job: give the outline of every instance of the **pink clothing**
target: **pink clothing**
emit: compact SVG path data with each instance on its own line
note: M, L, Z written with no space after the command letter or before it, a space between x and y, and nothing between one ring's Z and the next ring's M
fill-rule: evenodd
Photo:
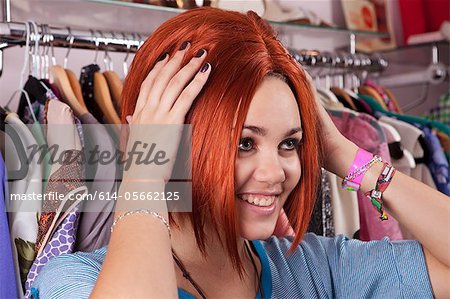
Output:
M363 113L355 114L347 112L337 111L329 111L331 118L336 126L343 135L360 147L372 153L377 154L385 161L390 163L390 158L389 151L385 136L383 131L376 119L369 115ZM358 199L360 219L360 239L364 241L375 240L380 240L387 236L393 240L401 240L403 237L398 222L390 215L389 220L381 222L379 219L379 213L372 205L369 199L365 197L364 192L358 191Z

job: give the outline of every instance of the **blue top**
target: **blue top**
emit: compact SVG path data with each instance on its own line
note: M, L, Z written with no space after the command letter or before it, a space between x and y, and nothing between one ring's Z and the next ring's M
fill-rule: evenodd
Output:
M5 205L5 201L9 199L9 196L7 180L7 170L2 156L0 153L0 266L0 298L18 298L17 285L15 271L13 252L11 241L10 230Z
M387 237L379 241L364 242L348 238L342 235L332 238L322 237L308 232L291 257L286 255L294 238L289 237L283 238L272 237L263 241L252 241L256 249L262 265L262 283L264 298L406 298L433 298L432 291L422 248L419 242L414 240L392 241ZM88 298L92 290L102 265L107 249L105 246L91 253L78 252L53 258L44 268L35 281L33 293L41 299L54 298ZM178 289L179 298L196 298L184 290Z

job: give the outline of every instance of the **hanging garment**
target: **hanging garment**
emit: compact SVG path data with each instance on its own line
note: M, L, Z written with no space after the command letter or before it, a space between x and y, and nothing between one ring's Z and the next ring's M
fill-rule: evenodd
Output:
M352 98L350 96L344 89L337 87L332 87L331 86L330 91L334 93L340 102L346 107L355 111L357 111L357 108L353 102Z
M27 91L31 101L33 110L28 106L26 98L23 93L19 103L18 114L23 122L31 125L31 132L35 138L39 147L44 148L47 144L44 134L45 128L42 126L45 122L45 103L49 100L53 100L58 99L52 89L47 86L51 83L44 81L46 80L41 81L31 76L30 76L24 88ZM50 151L47 154L43 155L42 166L42 175L43 183L42 190L45 190L51 170L50 163ZM35 116L38 122L34 121L33 115Z
M379 120L383 122L391 125L397 130L401 137L403 147L407 150L412 154L414 158L416 163L416 167L409 172L407 168L403 168L402 172L426 184L435 189L436 189L436 186L427 165L425 164L426 158L425 152L423 146L425 142L423 138L423 132L419 129L412 125L403 121L393 118L385 116L381 116Z
M353 113L345 112L330 111L331 118L336 126L343 135L361 148L378 155L385 161L390 163L389 151L383 131L375 119L369 115L361 113L357 115ZM398 223L393 217L389 217L389 221L379 222L379 213L372 205L369 199L365 196L363 192L358 191L358 204L360 219L360 239L364 241L375 240L379 240L386 236L394 240L398 240L403 239Z
M401 108L398 100L391 90L385 87L382 87L382 91L387 95L390 101L391 101L395 108L395 111L392 111L401 114L403 114L403 112Z
M449 176L449 165L446 158L437 136L433 133L431 129L427 127L423 127L422 130L424 132L426 144L430 153L427 163L437 188L436 189L450 197L450 193L449 184L450 183Z
M381 106L376 100L369 96L362 94L358 94L361 100L363 100L370 105L374 112L373 115L378 118L381 116L387 116L392 117L405 122L412 124L416 124L429 126L442 132L449 136L450 136L450 126L449 126L437 121L429 120L420 117L400 114L388 111Z
M394 112L397 113L399 112L397 108L397 106L385 92L382 87L378 85L374 82L370 80L367 80L364 84L374 89L378 94L381 98L388 109L388 111Z
M316 201L308 228L308 232L312 232L318 235L329 237L334 237L335 233L333 223L333 218L330 194L330 185L324 169L322 169L321 182L321 186L320 190L319 195Z
M116 201L102 201L97 198L96 199L87 201L84 205L85 212L81 213L76 241L76 251L93 251L108 244L110 236L110 228L114 219L113 209ZM85 132L85 153L95 149L99 152L108 152L112 154L116 153L116 149L114 143L105 127L96 120L91 113L87 113L79 117L84 126ZM86 178L88 181L92 179L92 183L88 187L90 194L100 193L112 195L118 191L118 185L115 181L117 170L118 161L107 163L96 163L94 168L90 168L86 170ZM89 167L93 166L88 163Z
M380 118L379 123L383 129L387 139L392 165L396 168L395 169L403 173L411 173L412 169L416 168L416 163L413 156L402 144L401 136L398 132L393 126L389 124L384 122Z
M387 123L393 126L401 136L403 147L413 155L417 166L411 170L407 167L402 168L402 172L422 182L435 189L437 189L429 169L425 163L426 159L425 158L426 154L423 147L425 144L422 131L409 123L386 116L380 117L380 121ZM415 237L404 227L400 224L403 236L406 239L415 239Z
M13 253L11 245L11 240L8 222L8 218L5 207L5 201L8 197L7 174L3 158L0 154L0 177L1 181L0 186L0 266L0 298L18 298L16 277L15 273Z
M357 192L350 192L342 188L342 179L327 170L326 175L328 179L330 187L330 194L334 228L336 236L342 234L350 238L355 238L359 239L360 229L360 221Z
M44 106L47 99L47 90L45 86L36 78L30 75L28 79L23 88L27 93L31 103L32 107L32 112L25 95L22 92L18 107L17 113L21 120L26 124L32 124L35 122L32 116L33 113L39 122L43 124L44 114Z
M57 100L51 100L47 102L47 112L46 117L48 126L47 129L47 142L50 147L57 146L57 155L66 154L59 162L52 164L51 173L45 194L50 194L54 192L65 196L63 200L45 200L43 203L43 212L39 220L39 226L37 239L35 250L38 255L49 239L55 227L57 227L57 221L61 221L60 216L63 208L66 204L66 197L71 196L69 194L87 192L84 182L84 176L83 165L79 159L74 159L71 157L82 157L81 141L80 140L72 111L67 105Z
M434 130L435 133L438 138L446 156L447 160L449 163L450 165L450 137L440 131Z
M99 121L103 123L104 116L102 110L98 106L94 98L94 74L100 71L100 67L96 64L91 64L86 66L81 69L80 82L82 90L82 94L86 105L90 113Z
M33 283L42 269L53 257L74 252L74 249L79 217L79 207L75 207L64 219L63 222L59 225L50 241L46 244L44 249L36 258L28 274L25 286L26 291L25 298L30 298L31 295L30 290Z
M10 211L9 215L10 233L13 246L13 252L17 278L15 279L19 282L18 289L19 297L23 297L23 287L29 270L35 257L34 248L38 230L38 219L41 208L41 201L36 198L29 200L10 200L6 201L6 208ZM16 113L9 113L6 117L5 121L17 132L29 159L27 176L23 179L10 182L9 188L11 196L34 194L42 194L42 174L41 163L38 162L38 155L32 155L32 152L37 143L27 126L21 121ZM7 143L5 151L6 151L5 161L8 169L15 170L20 168L21 163L26 162L14 159L16 150L14 144Z
M438 121L445 124L450 126L450 91L449 93L442 95L439 101L439 102L438 106L430 110L430 112L424 117L426 117L431 120Z

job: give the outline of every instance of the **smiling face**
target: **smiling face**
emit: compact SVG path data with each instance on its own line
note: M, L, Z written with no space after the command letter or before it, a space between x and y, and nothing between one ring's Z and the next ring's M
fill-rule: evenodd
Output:
M237 213L242 237L250 240L259 239L266 239L272 235L280 212L288 196L300 180L301 174L301 166L297 149L302 137L300 114L296 100L289 86L282 79L272 76L267 76L257 90L251 102L242 132L238 152L235 171L236 175Z

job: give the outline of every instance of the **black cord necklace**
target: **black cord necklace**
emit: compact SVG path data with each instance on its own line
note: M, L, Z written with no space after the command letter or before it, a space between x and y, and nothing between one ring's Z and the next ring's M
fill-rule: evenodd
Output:
M190 284L194 287L202 299L206 299L206 297L201 289L198 285L192 278L189 273L186 269L181 261L175 253L173 249L172 250L172 254L175 261L177 265L183 274L183 277L188 280ZM262 297L263 298L264 298L260 282L260 277L258 273L257 267L252 254L250 250L249 246L246 241L244 241L245 245L245 247L251 259L254 269L258 276L258 289Z

